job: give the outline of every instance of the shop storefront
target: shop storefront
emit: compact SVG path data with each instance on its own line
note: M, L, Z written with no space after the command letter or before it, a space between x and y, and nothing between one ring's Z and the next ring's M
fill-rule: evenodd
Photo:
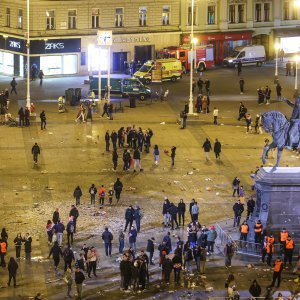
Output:
M77 74L79 71L79 60L81 49L81 39L64 39L42 40L31 40L30 45L30 70L36 69L37 70L41 69L46 76L57 75L66 75ZM11 76L26 76L27 70L27 54L26 42L25 40L4 36L0 36L0 73Z
M31 41L30 49L31 55L31 61L36 65L38 69L41 69L46 76L61 75L68 75L77 74L79 69L79 57L81 50L81 39L54 39L52 40L35 40Z
M11 76L24 76L24 55L26 52L26 44L24 40L5 36L0 36L0 74L3 74Z
M180 39L180 33L171 33L167 35L145 33L145 34L128 34L113 35L113 43L111 47L110 63L111 67L111 72L118 73L126 73L126 63L133 61L142 63L150 59L155 59L155 49L160 49L172 45L179 45ZM101 51L97 45L96 37L87 37L82 39L82 53L87 53L87 59L86 67L89 74L97 74L99 67L100 63L102 72L107 71L108 65L108 51L106 47L101 47ZM84 73L84 69L82 68L80 73Z
M296 29L284 28L282 29L274 29L274 36L280 46L280 48L284 50L285 54L299 54L300 52L300 29Z
M195 33L194 35L198 40L198 45L205 45L212 44L214 47L214 54L215 64L222 64L224 58L228 56L233 51L235 47L240 46L250 45L252 37L252 31L245 31L241 32L221 32L217 33L199 34ZM190 34L184 34L182 37L182 44L187 44L190 40Z

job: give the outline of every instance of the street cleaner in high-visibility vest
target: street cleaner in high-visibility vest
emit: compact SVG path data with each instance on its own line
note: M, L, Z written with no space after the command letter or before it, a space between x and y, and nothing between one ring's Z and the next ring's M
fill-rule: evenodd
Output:
M260 220L258 220L254 226L254 229L255 237L254 237L256 245L257 244L261 244L262 240L263 225L262 225Z
M287 230L285 229L287 228L282 228L282 229L280 233L280 255L282 255L284 251L285 246L285 242L289 234Z
M294 240L290 237L292 236L288 236L285 242L284 255L284 265L285 267L288 260L290 267L292 264L292 259L294 248Z
M1 239L0 242L0 250L1 264L0 262L1 266L2 267L6 268L5 256L7 252L7 243L5 239Z
M277 288L281 287L280 286L281 279L281 275L283 268L283 262L282 262L280 257L278 257L275 262L274 264L273 273L273 279L271 284L270 287L274 287L276 281L277 279Z

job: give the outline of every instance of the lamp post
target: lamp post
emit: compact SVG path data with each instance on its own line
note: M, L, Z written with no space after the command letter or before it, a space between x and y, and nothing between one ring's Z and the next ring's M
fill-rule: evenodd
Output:
M110 89L111 91L110 82L110 69L111 65L110 61L111 57L111 51L110 51L111 46L109 43L108 48L108 65L107 63L108 71L107 86L107 100L109 104L110 102Z
M30 108L30 42L29 25L29 16L30 0L27 0L27 40L26 44L27 50L27 89L26 106L28 108Z
M197 39L194 39L194 0L192 0L191 7L191 32L190 37L191 47L191 51L190 60L191 58L190 65L190 87L189 106L189 115L193 115L193 108L194 110L193 101L193 92L192 88L193 82L193 78L194 60L194 45L196 41L197 43Z
M280 46L279 42L278 44L277 42L275 45L275 52L276 56L275 63L275 80L279 79L278 78L278 54Z
M297 56L299 55L295 56L295 62L294 60L295 66L295 94L294 92L296 98L298 95L298 66L299 56Z

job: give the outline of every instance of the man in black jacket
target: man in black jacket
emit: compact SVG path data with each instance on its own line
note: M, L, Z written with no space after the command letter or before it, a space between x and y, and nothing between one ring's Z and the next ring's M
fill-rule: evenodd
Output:
M112 233L108 230L108 227L105 227L105 230L102 235L102 240L104 241L105 247L105 253L107 257L109 255L111 258L112 243L113 237Z
M117 144L118 136L115 130L113 130L110 137L113 145L113 149L116 150L117 148Z
M204 142L202 147L205 153L206 157L206 161L210 160L209 159L208 153L209 155L209 153L212 149L211 144L208 138L206 138L205 142Z
M241 216L244 210L244 205L242 204L241 203L239 199L233 206L234 216L234 223L233 227L237 226L238 227L240 226L240 222Z
M126 222L124 232L126 232L128 225L130 225L129 228L129 232L130 230L131 229L134 218L134 210L131 204L126 210L125 214L125 218Z
M175 203L171 203L169 208L168 210L171 217L171 229L174 230L174 222L175 220L176 226L175 230L179 228L177 220L177 214L178 210L176 206L173 204Z
M179 221L179 226L181 226L181 221L182 219L182 224L184 227L185 217L186 205L183 201L183 199L180 199L180 201L178 205L178 209Z
M76 205L80 205L80 199L82 195L82 192L80 187L78 186L77 186L74 191L73 194L73 196L76 200Z
M192 212L192 207L195 203L195 199L192 199L189 205L189 212L191 217L191 221L193 221Z
M155 238L153 237L150 239L148 239L147 248L147 252L149 252L149 257L150 265L154 265L153 261L154 247L154 242Z
M64 257L63 256L63 254L61 248L59 246L57 241L55 241L53 246L50 251L48 258L50 258L51 254L53 257L55 269L56 270L59 264L60 260L60 256Z
M60 218L59 215L59 210L57 207L55 211L54 211L52 220L54 224L57 224Z
M77 220L79 216L79 212L75 205L72 205L72 207L70 211L69 216L70 217L72 216L73 217L74 227L74 233L76 233L76 226Z
M33 159L35 163L36 165L38 161L38 156L40 153L40 148L36 142L32 148Z
M117 178L116 182L114 183L114 187L115 195L117 200L117 204L119 202L121 193L123 188L123 185L119 178Z
M81 268L77 267L75 273L75 280L77 291L78 299L81 300L82 298L82 286L84 279L85 281L85 277L84 275L80 269Z
M252 216L255 206L255 202L253 198L250 198L247 203L247 215L246 220L248 220L250 216Z
M133 155L134 163L134 173L136 172L136 168L137 164L139 166L139 170L142 171L143 171L142 167L141 166L141 161L140 152L139 148L136 148L134 151Z

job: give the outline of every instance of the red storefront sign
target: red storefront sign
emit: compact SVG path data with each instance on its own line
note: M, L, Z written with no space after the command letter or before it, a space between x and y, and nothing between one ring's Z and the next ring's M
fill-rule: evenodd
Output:
M246 31L244 32L224 32L214 33L200 34L194 33L194 37L198 39L198 43L204 42L215 41L223 41L230 40L234 41L239 40L248 40L252 38L252 31ZM182 37L182 44L185 44L190 42L190 34L184 34Z

